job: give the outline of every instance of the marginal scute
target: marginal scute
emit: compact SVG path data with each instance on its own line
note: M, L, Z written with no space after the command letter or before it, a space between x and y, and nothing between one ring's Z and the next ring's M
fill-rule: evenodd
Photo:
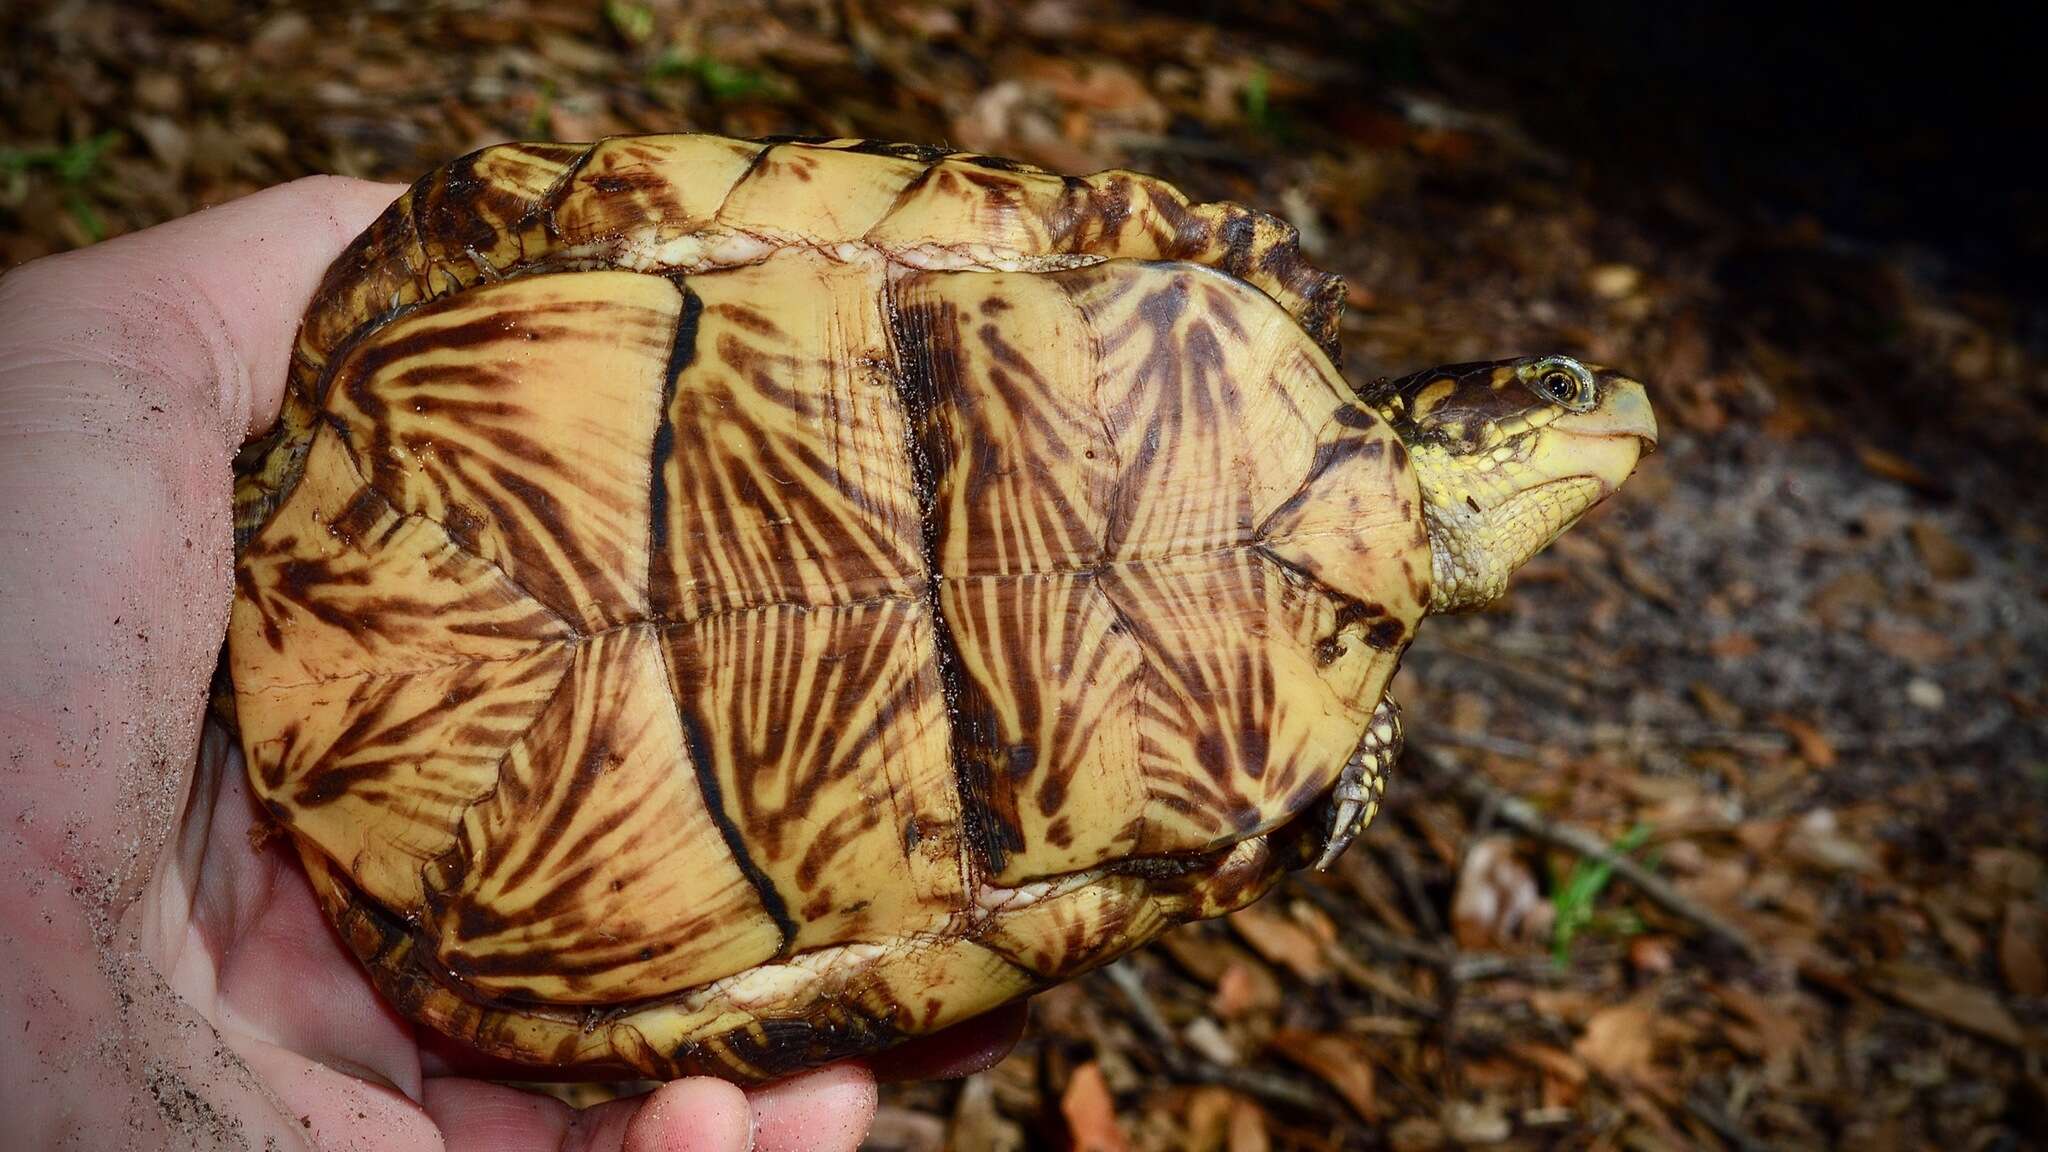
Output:
M794 144L776 144L768 150L732 191L718 216L722 225L763 237L820 246L860 243L928 166L915 160Z
M415 189L414 208L425 264L439 273L426 278L423 295L429 297L488 281L544 252L551 241L541 211L548 198L586 154L588 146L550 143L523 143L483 148L453 163Z
M1137 876L1113 876L994 915L984 942L1021 968L1049 981L1070 978L1159 934L1170 924L1165 910L1145 881Z
M1036 170L1003 171L986 168L962 159L949 159L934 165L867 234L867 240L919 267L946 267L948 254L981 262L1024 261L1075 251L1070 237L1079 218L1074 191L1063 177Z
M677 135L615 138L597 143L567 183L553 209L552 220L561 244L571 248L626 242L653 243L698 231L712 223L736 183L748 173L765 146L708 135Z

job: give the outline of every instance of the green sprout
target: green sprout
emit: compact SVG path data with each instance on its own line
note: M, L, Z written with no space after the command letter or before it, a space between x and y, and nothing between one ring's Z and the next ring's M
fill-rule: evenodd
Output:
M96 175L102 157L120 137L119 132L109 131L69 145L32 148L0 146L0 178L5 178L6 188L0 198L17 202L24 193L31 173L45 172L54 176L62 189L67 211L90 243L105 238L106 230L89 194L89 185Z
M1597 899L1612 878L1613 868L1611 861L1580 858L1554 893L1553 962L1562 967L1567 963L1572 942L1580 932L1597 927L1620 936L1636 935L1644 929L1640 918L1627 911L1601 916L1594 911ZM1647 825L1637 824L1609 846L1610 856L1626 856L1642 846L1652 831Z
M1242 93L1246 121L1255 129L1262 133L1270 133L1274 126L1269 102L1270 92L1270 76L1264 65L1257 65L1246 81Z
M647 5L623 0L607 0L604 9L607 19L629 45L639 45L644 43L653 35L655 26L654 14Z
M556 86L552 80L543 78L540 84L535 105L528 119L525 135L531 138L538 138L550 133L552 109L556 96Z
M694 78L714 101L728 101L773 94L780 89L779 77L769 72L726 63L707 56L688 55L671 48L648 68L650 79Z

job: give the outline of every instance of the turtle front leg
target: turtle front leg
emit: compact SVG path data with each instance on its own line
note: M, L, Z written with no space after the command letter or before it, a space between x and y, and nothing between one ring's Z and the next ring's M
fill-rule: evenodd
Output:
M1398 704L1389 696L1383 696L1358 747L1346 764L1333 793L1335 804L1327 844L1315 867L1319 870L1327 870L1377 813L1386 778L1401 755L1403 737Z

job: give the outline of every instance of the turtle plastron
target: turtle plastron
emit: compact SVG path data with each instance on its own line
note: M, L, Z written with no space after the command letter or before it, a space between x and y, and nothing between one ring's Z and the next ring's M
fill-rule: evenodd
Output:
M1381 700L1358 747L1347 762L1332 794L1333 808L1328 842L1315 866L1317 870L1327 870L1376 815L1388 773L1399 759L1404 744L1399 707L1389 695Z

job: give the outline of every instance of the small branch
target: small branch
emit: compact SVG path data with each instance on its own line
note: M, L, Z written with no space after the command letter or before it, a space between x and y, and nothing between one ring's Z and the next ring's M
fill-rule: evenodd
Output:
M1546 980L1553 978L1548 959L1487 952L1458 952L1398 936L1358 916L1357 911L1323 886L1296 879L1294 889L1332 918L1340 934L1350 938L1369 951L1427 965L1456 983L1481 982L1502 977ZM1418 1001L1428 1009L1424 1015L1437 1015L1437 1006Z
M1767 1146L1751 1135L1730 1115L1698 1094L1689 1094L1682 1100L1688 1112L1741 1152L1767 1152Z
M1221 1085L1272 1102L1324 1116L1332 1111L1324 1095L1314 1087L1280 1073L1254 1067L1236 1067L1218 1064L1189 1051L1158 1009L1138 972L1127 962L1117 962L1102 971L1126 1001L1141 1031L1149 1038L1170 1075L1180 1080Z
M1749 959L1761 961L1766 955L1748 934L1713 911L1689 899L1631 859L1614 854L1600 837L1578 826L1550 820L1528 802L1499 788L1438 750L1410 745L1410 754L1453 784L1458 792L1472 803L1491 806L1499 822L1542 841L1608 865L1615 875L1627 881L1652 904L1740 949Z

